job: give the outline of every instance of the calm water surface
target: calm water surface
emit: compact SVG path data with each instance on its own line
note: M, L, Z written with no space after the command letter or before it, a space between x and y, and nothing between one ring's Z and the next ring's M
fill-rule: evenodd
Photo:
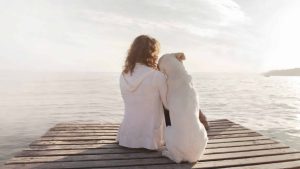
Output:
M104 123L112 123L121 122L123 113L123 103L120 94L118 81L119 73L0 73L0 166L6 160L11 157L17 152L26 147L29 143L38 138L54 125L59 122L80 121L92 121ZM192 73L195 86L200 97L200 106L209 119L213 119L226 118L250 128L282 142L300 151L300 77L265 77L253 74L225 74L203 73Z

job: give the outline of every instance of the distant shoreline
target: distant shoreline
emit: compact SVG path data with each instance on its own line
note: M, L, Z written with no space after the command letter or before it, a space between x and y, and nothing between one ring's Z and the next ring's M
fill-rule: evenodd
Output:
M276 70L272 70L268 72L264 73L262 74L267 77L272 76L300 76L300 68L294 68L292 69Z

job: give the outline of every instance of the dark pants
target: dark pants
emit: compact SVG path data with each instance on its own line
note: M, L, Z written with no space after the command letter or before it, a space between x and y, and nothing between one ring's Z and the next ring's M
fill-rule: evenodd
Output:
M170 117L169 110L164 107L163 106L164 110L164 113L166 126L171 126L171 122ZM207 119L206 121L206 116L202 113L200 109L199 110L199 119L201 122L201 124L202 122L207 130L208 130L209 127L208 126Z
M171 122L169 112L169 110L164 107L163 107L164 109L164 113L166 126L171 126Z

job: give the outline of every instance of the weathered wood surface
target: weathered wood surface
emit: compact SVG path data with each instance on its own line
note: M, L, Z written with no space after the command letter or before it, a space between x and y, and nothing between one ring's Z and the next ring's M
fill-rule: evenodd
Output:
M6 162L5 169L72 169L95 168L132 169L144 168L151 169L165 169L212 168L249 169L300 168L300 152L292 149L285 145L235 123L225 119L213 120L209 122L211 127L208 133L209 141L204 154L200 160L196 163L191 164L187 163L176 164L170 160L161 156L161 152L142 149L131 149L119 146L115 140L119 124L64 123L58 124L52 128L43 136L39 139L31 143L29 147L14 156L15 157Z

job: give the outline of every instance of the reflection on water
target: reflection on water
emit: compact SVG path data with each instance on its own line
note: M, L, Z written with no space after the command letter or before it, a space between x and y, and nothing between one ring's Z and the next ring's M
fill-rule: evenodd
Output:
M8 159L16 152L27 146L31 142L39 137L51 127L59 122L76 121L95 121L105 123L112 123L121 122L123 111L123 104L120 94L118 82L119 73L34 73L0 73L0 161ZM279 140L292 147L300 150L300 144L298 140L300 139L300 77L264 77L259 75L247 74L223 74L198 73L192 74L195 86L200 96L200 106L209 119L226 118L249 128L260 132L277 140Z

